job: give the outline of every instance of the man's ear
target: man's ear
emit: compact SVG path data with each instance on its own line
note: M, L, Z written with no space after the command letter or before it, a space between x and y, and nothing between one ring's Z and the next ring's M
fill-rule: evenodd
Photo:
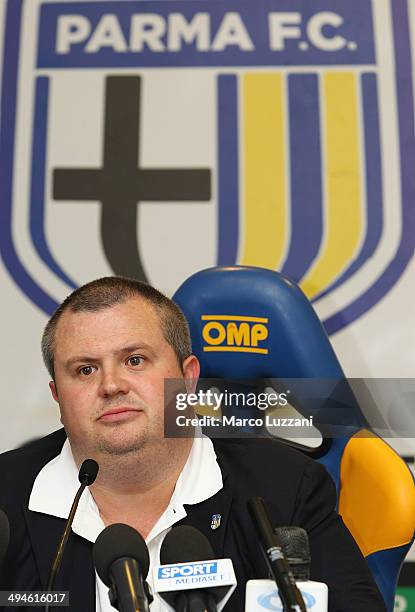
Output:
M184 360L183 365L183 373L185 381L187 393L191 393L195 392L197 383L200 373L200 365L199 361L196 356L192 354Z
M55 401L59 403L58 395L56 385L54 381L53 380L49 382L49 386L52 396Z

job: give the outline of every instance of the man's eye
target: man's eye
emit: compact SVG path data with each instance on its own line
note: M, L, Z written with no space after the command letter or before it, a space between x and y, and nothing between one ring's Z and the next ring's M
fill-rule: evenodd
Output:
M142 364L144 360L143 357L136 355L135 355L128 358L127 363L132 366L137 366Z
M83 375L84 376L88 376L93 373L93 371L96 369L92 366L84 366L79 369L79 373Z

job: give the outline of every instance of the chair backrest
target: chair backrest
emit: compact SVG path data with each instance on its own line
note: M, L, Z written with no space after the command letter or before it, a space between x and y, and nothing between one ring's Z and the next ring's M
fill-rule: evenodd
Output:
M315 455L327 468L337 487L339 511L367 560L389 610L393 610L396 584L402 562L413 540L415 521L415 488L411 472L396 452L372 432L350 388L324 329L309 301L295 284L277 272L259 268L234 266L209 269L196 273L184 282L173 298L182 309L189 322L194 352L201 362L201 374L203 378L242 379L311 379L318 382L319 389L328 390L328 396L322 401L320 393L317 401L311 401L307 411L313 414L314 425L330 435ZM339 410L331 417L332 398L339 396L342 400L334 402ZM342 425L330 429L327 423Z

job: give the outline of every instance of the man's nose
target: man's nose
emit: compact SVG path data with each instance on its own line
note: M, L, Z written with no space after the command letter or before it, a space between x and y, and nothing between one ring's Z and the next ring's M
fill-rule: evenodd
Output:
M110 367L102 368L100 386L100 392L103 397L108 397L123 393L127 394L130 390L128 382L123 372L117 367Z

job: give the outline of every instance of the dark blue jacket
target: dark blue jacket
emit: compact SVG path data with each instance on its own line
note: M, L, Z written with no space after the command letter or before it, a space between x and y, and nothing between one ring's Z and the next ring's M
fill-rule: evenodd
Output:
M185 507L189 515L179 523L194 526L204 533L210 541L217 558L228 557L232 559L239 585L224 609L228 612L243 612L245 585L248 579L268 577L254 527L247 511L247 500L256 495L264 498L275 526L296 525L304 527L309 534L312 563L311 578L329 585L329 612L385 612L385 606L363 558L350 534L335 511L335 488L325 469L314 461L276 441L265 439L213 440L224 483L223 489L206 501ZM0 455L0 506L9 517L11 534L10 544L6 559L0 572L0 589L41 590L45 589L50 568L65 521L59 518L28 510L28 502L35 478L44 465L59 454L65 439L65 430L60 430L28 446ZM95 578L92 557L92 543L71 532L55 588L70 591L70 610L76 612L95 612ZM215 530L211 529L212 514L221 514L221 526Z

